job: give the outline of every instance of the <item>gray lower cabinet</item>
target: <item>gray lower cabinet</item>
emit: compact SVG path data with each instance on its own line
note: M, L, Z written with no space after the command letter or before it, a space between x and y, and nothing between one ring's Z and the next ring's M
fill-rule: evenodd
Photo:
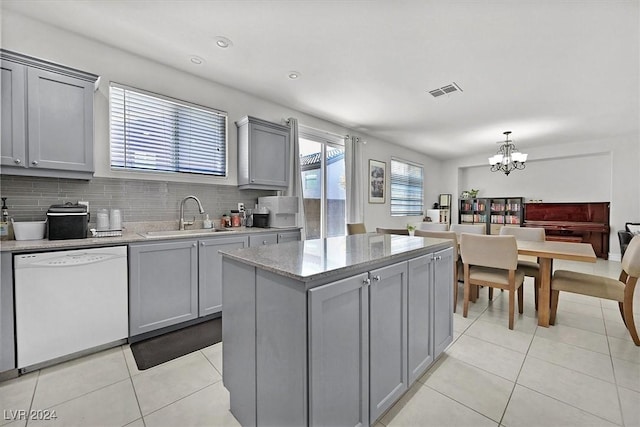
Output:
M408 322L407 326L408 340L407 354L408 366L408 380L410 384L417 380L434 360L432 322L432 292L433 286L424 286L423 283L432 283L433 255L426 255L408 261Z
M294 231L280 232L277 235L277 242L280 243L284 243L294 241L300 241L301 239L301 232L298 230Z
M309 426L369 426L369 324L368 305L369 293L363 284L369 280L367 273L311 289L309 295Z
M219 250L232 250L246 247L248 243L247 236L236 236L230 237L203 239L199 241L198 255L199 295L199 317L222 312L222 257L219 253Z
M384 412L408 389L407 358L407 261L389 266L374 270L370 272L371 283L369 287L369 350L370 376L369 380L370 394L370 420L375 420ZM425 288L429 288L429 283L425 282L417 285Z
M14 319L13 275L12 260L12 252L2 252L0 255L0 263L3 267L1 271L0 284L0 373L6 371L11 370L16 368L15 351Z
M198 317L198 248L196 240L181 240L177 241L142 244L130 244L129 249L129 307L130 337L187 321Z
M261 232L259 233L253 234L249 236L249 246L254 247L264 245L278 244L278 233L273 233Z
M45 62L16 53L2 50L2 128L1 161L3 174L91 179L94 170L93 159L93 110L94 86L98 76L51 63Z
M223 257L223 288L226 314L223 322L224 382L230 393L231 410L242 425L319 426L365 426L375 422L428 368L452 338L452 304L453 262L452 249L446 249L315 286L228 258Z
M432 274L434 286L433 287L433 300L432 309L433 313L434 349L434 357L438 357L453 340L453 315L452 311L453 301L453 285L454 278L452 266L456 266L456 262L453 258L453 249L448 249L434 253L432 262L433 270Z
M268 189L281 190L288 187L289 174L290 132L289 127L248 116L235 123L238 129L238 185L240 189Z

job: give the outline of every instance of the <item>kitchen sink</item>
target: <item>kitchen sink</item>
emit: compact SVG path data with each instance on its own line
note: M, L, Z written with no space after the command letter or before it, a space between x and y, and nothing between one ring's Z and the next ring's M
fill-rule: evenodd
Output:
M234 230L213 228L211 229L199 229L177 230L150 231L141 233L137 233L145 238L160 237L175 237L184 236L203 235L207 235L218 232L231 232Z

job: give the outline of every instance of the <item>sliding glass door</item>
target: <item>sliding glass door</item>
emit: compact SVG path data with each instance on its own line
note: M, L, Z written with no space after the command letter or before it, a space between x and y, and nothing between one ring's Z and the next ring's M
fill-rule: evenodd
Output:
M304 201L305 219L305 228L307 239L340 236L346 235L345 205L346 201L346 192L344 146L340 144L338 139L324 137L313 132L303 131L301 126L299 141L301 174Z

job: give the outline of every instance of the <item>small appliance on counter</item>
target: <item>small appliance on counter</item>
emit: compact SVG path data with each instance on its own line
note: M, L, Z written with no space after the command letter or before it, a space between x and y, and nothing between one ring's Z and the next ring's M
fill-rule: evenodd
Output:
M51 205L47 212L48 240L54 240L73 239L86 238L88 229L88 214L86 205L75 204L69 203L58 205Z
M275 228L287 228L296 226L296 215L298 212L298 197L292 196L267 196L258 198L258 206L268 208L269 212L269 226Z
M252 218L253 218L252 223L252 227L265 228L269 228L269 218L270 216L268 207L260 206L255 209Z

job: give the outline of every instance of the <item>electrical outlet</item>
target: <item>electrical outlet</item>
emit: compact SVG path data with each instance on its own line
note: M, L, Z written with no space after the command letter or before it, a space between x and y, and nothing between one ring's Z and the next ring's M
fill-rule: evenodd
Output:
M245 211L245 208L244 203L240 202L236 205L238 206L238 211L243 212Z

